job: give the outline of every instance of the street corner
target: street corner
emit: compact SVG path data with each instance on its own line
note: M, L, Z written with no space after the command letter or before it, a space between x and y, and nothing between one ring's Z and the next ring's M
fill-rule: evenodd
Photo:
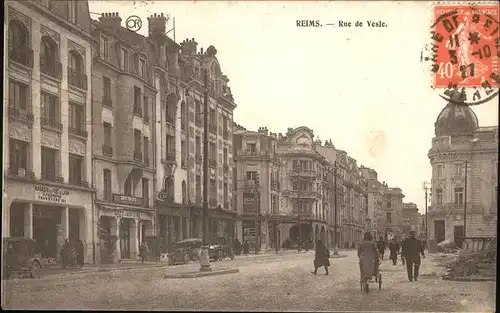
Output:
M165 279L172 279L193 278L206 277L224 275L240 273L238 268L226 268L224 269L215 269L208 271L201 271L199 270L180 273L166 274L164 276Z

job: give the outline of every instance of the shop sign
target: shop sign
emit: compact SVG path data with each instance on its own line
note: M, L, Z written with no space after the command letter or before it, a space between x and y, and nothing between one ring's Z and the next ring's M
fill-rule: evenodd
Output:
M55 187L52 187L40 185L36 185L34 186L35 192L35 199L37 200L48 201L58 203L68 203L69 199L69 190Z
M138 216L139 215L135 212L129 211L122 211L122 218L137 218Z

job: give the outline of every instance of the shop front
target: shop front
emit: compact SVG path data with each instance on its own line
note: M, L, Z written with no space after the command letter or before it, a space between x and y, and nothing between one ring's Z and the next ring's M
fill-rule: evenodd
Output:
M199 217L198 210L192 208L191 206L173 203L162 200L156 200L156 208L159 222L158 226L159 246L160 252L163 253L172 252L175 243L181 240L191 238L194 236L196 231L201 230L201 218ZM192 225L194 220L198 225ZM196 226L194 230L192 226Z
M140 209L129 206L115 206L107 204L98 203L99 212L98 227L99 253L101 263L115 263L124 260L138 260L139 249L142 242L146 242L152 253L155 244L154 227L154 223L155 219L153 210Z
M94 263L93 220L93 206L92 202L93 194L93 189L59 184L28 181L8 180L6 191L7 198L4 213L3 237L24 237L33 238L36 242L36 251L41 257L44 263L56 263L60 261L60 251L66 239L74 241L83 241L85 259L85 263Z
M223 237L232 239L237 238L236 233L236 221L237 213L233 211L227 210L219 207L213 209L209 209L208 222L208 231L211 238Z

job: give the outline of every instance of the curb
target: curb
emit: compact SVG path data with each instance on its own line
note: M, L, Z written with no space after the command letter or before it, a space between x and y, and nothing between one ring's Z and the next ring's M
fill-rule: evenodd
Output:
M469 282L489 282L496 281L496 278L494 277L462 277L455 277L443 276L442 279L445 280L450 281Z
M215 270L207 272L195 271L197 272L191 272L176 274L165 274L163 278L170 279L193 278L204 277L215 276L229 274L234 274L239 272L239 268L236 268L232 269L225 269Z

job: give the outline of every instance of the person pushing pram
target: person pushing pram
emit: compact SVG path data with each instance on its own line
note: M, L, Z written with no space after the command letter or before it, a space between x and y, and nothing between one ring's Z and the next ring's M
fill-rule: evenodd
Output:
M358 254L360 269L361 282L362 286L367 293L368 291L368 282L375 276L377 281L381 282L380 267L380 259L376 243L373 240L373 238L370 232L366 232L364 235L364 241L360 245L358 249Z

